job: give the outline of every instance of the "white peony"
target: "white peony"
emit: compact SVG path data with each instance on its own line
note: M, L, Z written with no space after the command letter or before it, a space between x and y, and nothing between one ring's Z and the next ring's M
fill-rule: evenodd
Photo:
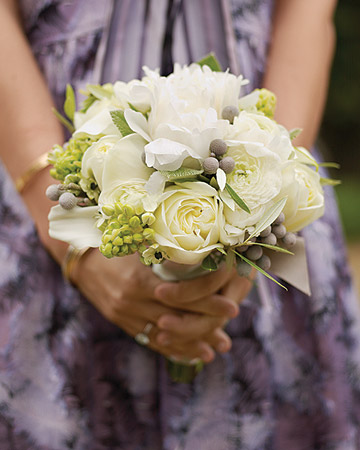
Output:
M182 264L198 264L214 249L220 247L219 240L220 234L223 224L222 206L215 189L205 183L197 182L189 182L167 188L164 193L161 203L155 212L156 219L152 227L155 232L155 240L165 251L167 258L174 262Z
M288 161L282 172L283 185L279 194L278 198L288 197L283 211L285 215L285 220L284 224L288 231L296 232L302 229L306 226L322 216L324 212L324 196L322 187L320 183L320 174L308 166L297 161L298 160Z
M147 119L140 113L129 109L125 110L125 117L130 127L150 143L145 149L147 164L160 170L175 170L184 165L194 167L188 159L202 160L209 155L209 144L213 139L222 138L229 126L229 122L221 119L221 112L224 106L237 104L241 87L244 83L242 76L237 77L227 72L213 72L207 67L202 67L195 64L188 67L176 65L174 73L167 77L154 76L147 68L146 72L153 85L147 89L152 92L151 110ZM165 169L170 164L173 169Z

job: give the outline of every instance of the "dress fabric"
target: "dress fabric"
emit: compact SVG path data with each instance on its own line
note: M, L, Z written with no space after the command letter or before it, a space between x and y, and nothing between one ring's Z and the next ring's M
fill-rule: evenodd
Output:
M190 385L174 384L167 375L162 357L143 347L107 321L63 279L59 268L41 246L33 224L5 169L0 165L0 450L303 450L360 450L360 325L357 301L350 279L335 200L331 188L326 188L326 211L324 217L305 229L312 295L308 297L291 287L286 292L260 275L250 295L242 304L240 315L229 323L227 330L234 341L229 354L217 356ZM25 28L32 48L58 105L63 103L65 85L70 81L77 89L88 82L103 82L140 76L141 64L159 67L166 8L166 0L20 0ZM183 63L195 61L212 49L219 53L222 64L241 71L252 80L251 87L258 86L261 82L270 30L272 2L268 0L184 0L182 12L175 22L174 60Z

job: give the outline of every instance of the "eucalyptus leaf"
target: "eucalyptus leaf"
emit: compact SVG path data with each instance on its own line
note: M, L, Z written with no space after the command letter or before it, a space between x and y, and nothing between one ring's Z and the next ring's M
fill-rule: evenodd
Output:
M54 108L52 108L52 111L57 118L68 130L71 134L75 131L75 129L71 122L63 116Z
M208 255L203 261L201 267L202 269L210 271L216 271L218 268L217 264L211 256L212 255Z
M257 236L266 228L274 222L274 221L279 215L283 209L285 205L287 198L285 197L277 202L270 208L266 211L262 219L257 225L253 231L245 242L249 241L252 237Z
M134 133L134 132L129 126L125 118L123 110L116 110L110 112L113 122L120 132L123 137Z
M87 87L87 91L91 94L98 99L109 98L111 98L112 94L110 91L99 85L94 85L88 84Z
M247 205L246 204L238 195L228 183L226 183L225 188L226 190L234 201L235 201L238 206L246 212L250 214L251 212Z
M161 174L165 177L167 181L179 181L185 179L189 179L190 177L190 181L194 181L194 178L203 173L203 169L198 169L184 168L182 167L174 171L160 171Z
M341 184L342 183L341 180L334 179L321 177L320 180L321 185L337 186Z
M203 66L205 65L209 67L212 71L217 72L221 72L222 70L221 66L214 53L212 52L210 53L197 62L198 65Z
M288 289L274 278L258 266L252 261L247 258L234 250L234 253L244 261L261 273L272 281L274 282L287 291L288 291Z
M71 85L67 83L66 90L66 98L64 104L64 111L67 117L73 122L74 118L74 114L76 110L76 104L74 91Z

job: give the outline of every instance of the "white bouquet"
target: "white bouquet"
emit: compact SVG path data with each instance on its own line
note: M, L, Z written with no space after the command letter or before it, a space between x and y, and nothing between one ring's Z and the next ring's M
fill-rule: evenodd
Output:
M278 283L268 272L276 251L288 259L289 247L295 248L299 241L295 233L321 216L324 210L324 197L317 162L306 149L295 147L291 140L299 131L290 132L273 120L276 101L274 94L264 89L256 90L243 97L241 90L248 80L227 72L221 72L215 58L210 55L199 63L181 67L176 65L173 73L166 77L144 67L145 76L140 80L102 85L87 85L82 109L76 110L73 90L68 86L64 110L71 122L61 117L72 133L72 137L63 147L55 146L49 155L52 176L62 183L48 187L47 196L60 203L52 208L49 216L51 237L67 242L77 248L96 247L108 258L138 253L144 264L157 266L159 276L169 277L169 270L163 261L214 271L224 259L229 267L236 265L240 274L246 276L253 266ZM281 275L287 282L286 271Z

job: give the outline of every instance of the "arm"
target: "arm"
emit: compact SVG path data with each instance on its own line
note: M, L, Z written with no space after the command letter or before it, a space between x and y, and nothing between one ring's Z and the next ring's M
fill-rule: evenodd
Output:
M50 149L54 143L63 143L62 129L51 111L53 104L48 90L44 88L45 84L22 32L15 1L3 0L0 4L0 55L3 62L0 74L0 96L2 104L0 110L0 155L11 176L14 180L24 173L36 158ZM62 260L66 251L67 245L61 242L50 239L47 232L48 226L47 216L51 205L44 195L45 189L52 182L47 170L44 170L31 180L24 190L23 198L37 227L40 238L58 262Z
M310 148L313 144L319 128L324 107L328 85L330 68L334 51L335 35L332 19L337 0L277 0L274 14L273 27L273 33L266 72L264 79L264 87L270 89L277 95L278 101L275 118L289 129L296 128L302 128L303 132L296 141L297 144Z

